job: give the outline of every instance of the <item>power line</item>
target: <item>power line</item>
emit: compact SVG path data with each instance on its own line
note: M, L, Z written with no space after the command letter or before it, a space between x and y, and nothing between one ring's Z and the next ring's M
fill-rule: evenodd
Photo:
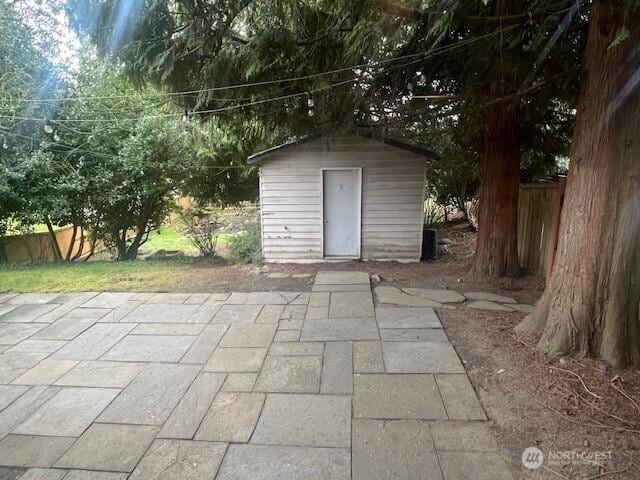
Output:
M236 105L213 109L199 110L188 112L192 114L212 114L225 112L256 105L299 97L328 90L338 86L358 81L360 77L353 77L353 78L326 86L302 92L263 99ZM392 61L418 56L422 57L399 66L390 67L374 74L374 76L380 75L392 70L402 68L420 62L426 58L456 49L500 32L499 31L462 41L455 44L437 48L421 53L397 57ZM85 119L62 119L52 120L53 123L94 123L120 121L123 122L133 122L138 121L140 117L135 118L115 119L103 119L99 118ZM44 119L33 117L11 116L6 116L0 115L0 118L8 118L26 121L30 120L35 121L41 121ZM168 118L181 115L177 113L168 113L147 116L147 118ZM504 29L504 31L515 27L513 26ZM109 98L123 98L123 96ZM286 79L278 81L288 81Z
M115 159L120 158L118 155L108 154L75 147L75 146L68 145L57 142L49 142L48 141L49 145L69 149L76 152L85 153L92 155L104 157L104 158ZM34 137L18 134L11 132L6 132L2 135L10 135L16 137L34 141L35 142L40 142L43 140ZM239 165L217 166L209 166L205 165L204 168L215 169L221 169L240 168L245 169L250 166Z
M506 31L514 29L518 25L513 25L476 37L463 40L455 44L442 47L438 47L422 52L405 55L373 62L364 63L342 68L329 70L317 73L280 79L268 80L201 89L171 92L159 92L152 94L155 96L168 96L173 97L180 96L197 95L207 92L230 90L281 83L293 82L310 79L357 69L363 69L394 62L401 60L418 57L428 57L459 48L494 35L503 33ZM115 96L73 96L62 99L58 98L42 99L28 99L23 101L31 103L60 102L61 100L68 101L115 99L124 98L124 96Z

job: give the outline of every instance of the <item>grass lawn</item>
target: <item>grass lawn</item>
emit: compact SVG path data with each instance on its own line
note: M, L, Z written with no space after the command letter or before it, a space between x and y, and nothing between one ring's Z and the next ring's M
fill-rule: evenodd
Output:
M184 234L180 225L176 221L175 223L166 225L150 234L149 239L141 248L145 251L153 253L162 250L180 250L186 255L196 255L198 252L192 243Z
M76 263L56 263L0 265L0 291L17 291L22 292L39 291L44 292L71 291L176 291L192 289L196 287L193 283L194 277L214 275L215 263L194 258L141 261L143 260L127 262L95 261Z

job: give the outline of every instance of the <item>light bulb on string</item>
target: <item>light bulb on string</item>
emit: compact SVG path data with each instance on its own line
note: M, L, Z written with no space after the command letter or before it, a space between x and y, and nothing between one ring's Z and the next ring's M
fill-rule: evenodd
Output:
M312 108L313 106L314 108L314 101L312 97L310 96L308 96L307 103L308 107Z
M313 109L309 109L308 111L308 115L309 117L313 117L314 115L314 111Z
M5 137L3 140L3 146L2 144L3 149L8 149L9 147L8 143L7 142Z
M56 142L59 142L60 141L60 137L58 133L56 131L53 136L53 140Z
M52 134L54 131L54 129L47 119L45 119L44 122L43 128L44 132L48 134Z
M188 111L185 109L184 113L183 113L181 118L183 122L188 122L190 118L189 115Z

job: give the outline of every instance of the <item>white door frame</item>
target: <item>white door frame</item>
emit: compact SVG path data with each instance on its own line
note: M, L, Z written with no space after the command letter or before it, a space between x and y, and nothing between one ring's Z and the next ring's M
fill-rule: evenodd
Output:
M321 217L321 248L323 259L338 259L342 260L359 259L361 258L361 242L362 220L362 167L322 167L319 172L320 176L320 195ZM357 256L326 256L324 252L324 239L325 231L324 227L325 223L324 198L324 172L333 170L349 170L357 172L357 183L358 195L357 194L358 203L357 208L358 216L356 237L357 245Z

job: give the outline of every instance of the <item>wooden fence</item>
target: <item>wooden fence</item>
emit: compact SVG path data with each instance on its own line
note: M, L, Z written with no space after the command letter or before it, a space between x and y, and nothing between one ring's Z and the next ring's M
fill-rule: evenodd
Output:
M556 250L560 217L563 202L565 186L565 178L553 183L521 184L519 195L518 224L518 251L519 263L522 268L530 272L547 276L552 268Z
M20 235L13 235L0 238L0 260L8 262L17 262L32 261L36 262L55 261L55 255L48 232L35 233ZM73 226L66 226L56 230L55 233L61 252L65 255L68 250L72 240L73 232ZM80 232L78 233L73 245L72 256L77 253L82 241ZM89 239L85 238L83 256L88 254L90 249L90 243Z

